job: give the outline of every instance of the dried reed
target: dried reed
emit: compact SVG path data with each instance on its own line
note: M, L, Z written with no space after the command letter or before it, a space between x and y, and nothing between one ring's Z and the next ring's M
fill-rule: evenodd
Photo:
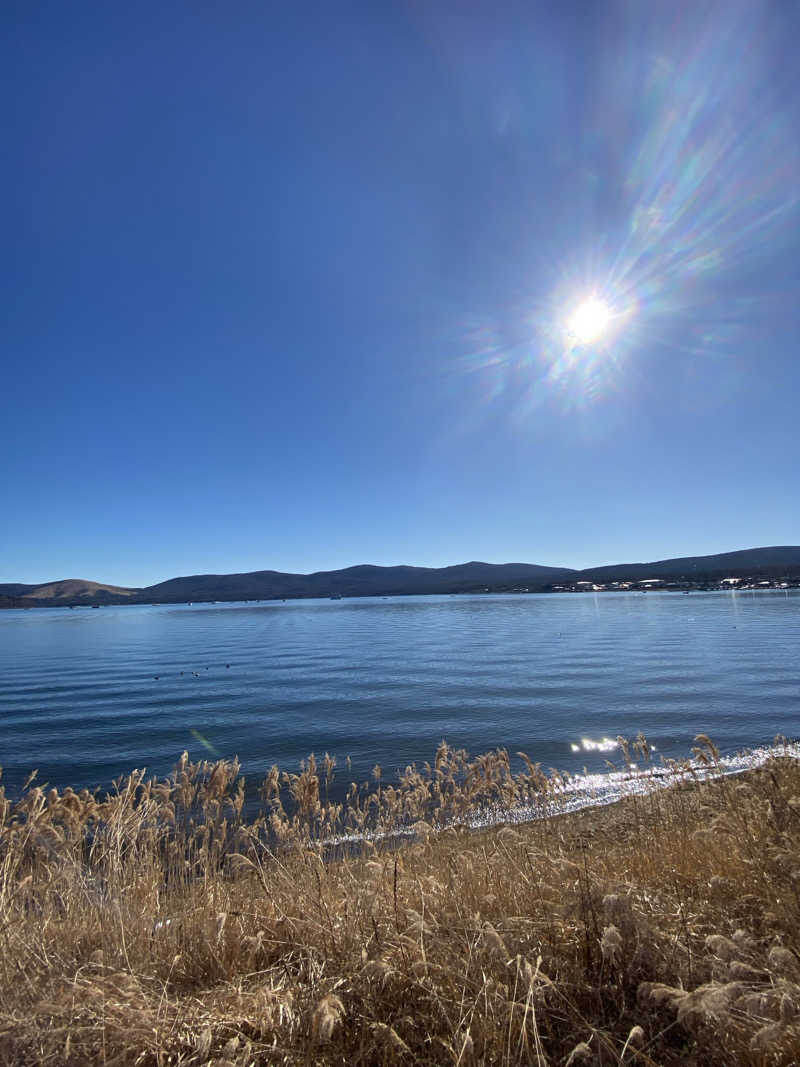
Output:
M0 792L0 1062L8 1064L443 1064L792 1064L800 1058L800 767L785 757L737 779L693 782L689 765L678 768L675 788L605 808L558 815L564 778L549 776L524 755L518 772L503 748L473 759L442 743L431 764L410 767L392 784L376 766L372 780L337 793L334 759L309 757L295 774L269 771L252 811L238 763L191 763L185 753L168 780L150 780L139 770L118 781L109 795L43 789L32 780L14 803ZM531 804L551 818L475 833L466 824ZM712 741L700 736L700 762L720 764ZM647 760L650 749L642 736L622 748Z

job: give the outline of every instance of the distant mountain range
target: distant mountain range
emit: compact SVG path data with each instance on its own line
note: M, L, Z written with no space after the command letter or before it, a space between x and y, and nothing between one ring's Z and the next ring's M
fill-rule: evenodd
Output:
M141 592L141 590L120 587L79 579L68 579L36 585L0 585L0 595L19 597L27 600L40 601L49 604L54 603L78 603L88 601L107 602L122 602Z
M520 591L540 592L581 581L594 583L631 582L653 579L700 584L717 582L729 576L755 580L800 579L800 545L756 548L707 556L686 557L643 563L617 564L578 570L521 563L491 564L476 561L442 568L360 565L333 571L323 571L302 575L269 570L227 575L198 575L174 578L145 588L128 588L79 579L62 580L33 585L18 583L0 584L0 607L87 606L130 603L168 603L368 596L388 596L454 593Z

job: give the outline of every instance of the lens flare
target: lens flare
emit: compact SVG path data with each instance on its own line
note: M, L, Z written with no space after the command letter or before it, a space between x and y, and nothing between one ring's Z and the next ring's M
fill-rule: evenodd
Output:
M593 408L583 427L600 432L625 411L615 400L628 389L634 396L645 379L675 383L674 398L683 410L706 411L741 391L765 321L791 310L800 202L800 139L796 136L797 92L781 22L769 6L731 0L724 5L678 5L680 16L664 5L618 4L606 40L608 61L598 61L577 129L553 120L551 143L540 124L542 115L562 113L562 90L556 74L532 84L510 63L490 83L506 79L504 100L516 101L498 136L511 154L528 139L550 182L546 210L536 210L534 225L520 215L520 234L530 236L529 253L521 240L508 245L518 261L519 281L499 286L480 311L461 310L455 371L475 375L479 402L470 418L500 410L524 427L539 410L571 414Z
M606 332L611 316L611 312L608 306L598 298L593 296L580 304L570 317L568 324L568 332L580 343L589 344L600 338Z
M190 733L193 738L205 748L207 749L210 754L218 758L220 757L220 753L207 738L195 729L191 729Z

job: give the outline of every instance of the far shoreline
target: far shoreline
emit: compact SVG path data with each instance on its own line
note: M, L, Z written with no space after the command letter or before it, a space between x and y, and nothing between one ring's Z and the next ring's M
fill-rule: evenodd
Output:
M579 582L569 586L541 588L489 588L468 590L371 593L250 598L244 597L183 600L111 599L98 602L84 601L50 601L40 600L19 603L26 598L0 598L0 610L25 611L40 609L95 609L105 607L157 607L200 606L236 604L273 604L317 601L390 600L423 597L537 596L543 595L632 594L662 593L685 594L756 592L788 592L800 589L800 578L781 581L749 581L745 579L725 580L718 584L705 583L701 584L670 582L663 580L623 583L601 583ZM17 602L5 603L4 599Z

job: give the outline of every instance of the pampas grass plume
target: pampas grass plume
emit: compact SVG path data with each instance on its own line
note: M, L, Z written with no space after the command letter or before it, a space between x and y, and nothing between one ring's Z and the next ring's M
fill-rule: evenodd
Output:
M312 1035L314 1040L321 1044L329 1042L340 1023L344 1014L344 1005L339 997L333 994L329 994L318 1002L312 1016Z

